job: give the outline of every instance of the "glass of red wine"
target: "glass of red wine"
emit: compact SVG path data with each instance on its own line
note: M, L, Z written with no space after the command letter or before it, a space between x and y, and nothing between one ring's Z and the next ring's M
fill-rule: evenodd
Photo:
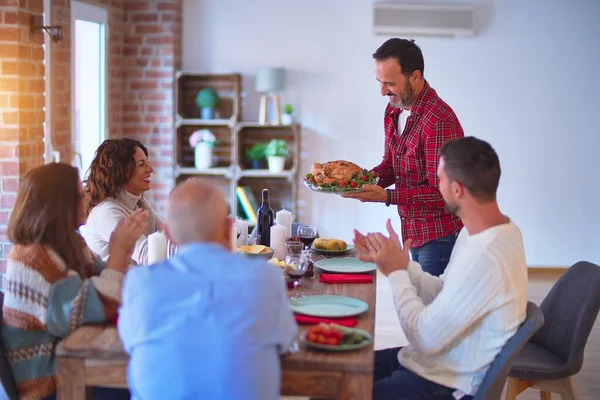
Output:
M300 283L300 279L305 275L309 267L309 263L307 259L299 255L291 254L285 257L284 261L286 265L284 270L288 277L290 277L293 281L294 290L294 294L290 299L295 299L305 297L298 293L298 287Z
M317 227L314 225L302 224L297 227L297 235L300 239L303 242L304 246L311 248L314 241L317 235Z

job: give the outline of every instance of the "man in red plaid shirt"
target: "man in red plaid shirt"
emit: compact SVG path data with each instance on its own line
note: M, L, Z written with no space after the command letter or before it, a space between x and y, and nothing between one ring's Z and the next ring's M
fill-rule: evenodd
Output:
M447 140L464 137L462 127L453 111L437 94L423 77L424 62L421 50L412 40L394 38L385 42L373 55L376 65L376 75L381 87L381 94L390 97L384 115L385 147L382 163L372 169L380 175L379 185L364 185L361 192L343 194L344 197L355 198L363 202L378 202L396 205L401 219L401 229L403 240L411 239L411 257L422 266L423 270L437 276L441 275L445 269L458 234L462 226L459 218L446 210L439 188L437 173L440 149ZM394 184L395 189L385 189Z

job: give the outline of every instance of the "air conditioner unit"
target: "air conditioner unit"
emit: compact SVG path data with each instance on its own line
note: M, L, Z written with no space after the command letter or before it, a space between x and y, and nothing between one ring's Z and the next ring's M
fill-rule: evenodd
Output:
M444 37L471 36L475 34L474 21L474 7L467 5L435 4L430 3L414 4L387 2L373 2L373 27L375 35L392 36L427 36Z

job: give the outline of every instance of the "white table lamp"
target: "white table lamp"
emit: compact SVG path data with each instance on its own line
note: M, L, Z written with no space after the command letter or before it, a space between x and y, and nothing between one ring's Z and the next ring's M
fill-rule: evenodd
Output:
M280 124L280 100L277 92L284 88L284 68L266 67L257 70L256 77L256 91L262 94L260 102L259 123L263 125L267 123L267 110L269 98L271 99L275 106L275 114L274 123L278 125Z

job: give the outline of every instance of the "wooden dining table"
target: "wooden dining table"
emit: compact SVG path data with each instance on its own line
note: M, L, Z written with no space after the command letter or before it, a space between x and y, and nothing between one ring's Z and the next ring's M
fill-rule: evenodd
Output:
M315 397L348 400L368 400L372 398L372 387L374 356L373 342L361 349L345 352L327 352L308 348L301 342L298 351L282 356L282 372L281 395ZM126 375L128 356L124 351L115 326L111 324L103 325L88 325L80 327L59 344L57 351L56 375L58 400L82 400L91 398L89 387L104 387L127 388L127 380ZM305 295L342 295L362 300L368 304L368 311L357 317L358 321L356 327L368 331L374 338L376 283L376 272L371 272L374 278L372 283L359 283L328 284L319 282L319 271L316 267L314 279L303 278L298 291ZM313 253L313 260L317 261L324 257ZM300 326L301 333L305 330L306 326ZM350 252L345 256L352 257L354 253Z

